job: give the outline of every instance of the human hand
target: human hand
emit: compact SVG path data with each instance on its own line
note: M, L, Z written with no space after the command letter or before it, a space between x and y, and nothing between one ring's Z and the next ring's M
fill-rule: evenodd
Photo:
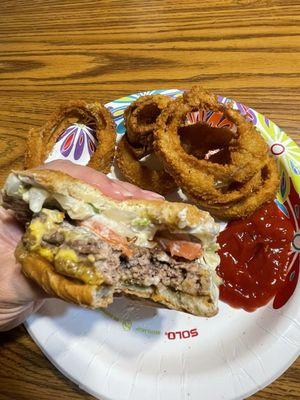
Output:
M40 287L33 282L27 279L21 272L21 265L15 261L14 251L23 233L22 227L15 221L11 212L0 207L0 331L8 330L22 323L27 317L41 306L45 298L50 297ZM105 175L90 168L79 166L67 161L59 161L61 160L48 163L38 168L58 170L65 172L74 177L82 180L98 188L107 196L119 200L131 198L142 199L164 199L160 195L140 189L135 186L128 183L109 179Z

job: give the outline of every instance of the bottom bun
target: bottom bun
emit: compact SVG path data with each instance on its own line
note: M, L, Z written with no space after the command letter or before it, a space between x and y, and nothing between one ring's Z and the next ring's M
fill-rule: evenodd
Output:
M17 259L21 264L24 275L34 281L44 289L46 293L56 296L66 301L93 308L102 307L107 307L113 300L113 290L109 290L107 286L99 287L82 283L78 280L69 278L57 273L51 263L37 254L28 252L21 244L17 247L15 255Z

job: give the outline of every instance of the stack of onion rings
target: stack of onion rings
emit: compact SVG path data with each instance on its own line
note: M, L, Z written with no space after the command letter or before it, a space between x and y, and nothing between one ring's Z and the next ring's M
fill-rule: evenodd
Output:
M109 111L101 104L97 102L92 104L88 104L83 101L71 101L60 107L41 128L34 128L29 131L26 147L25 160L25 168L32 168L42 164L47 158L60 134L64 132L72 123L77 122L90 126L93 130L98 142L96 150L92 155L88 164L89 166L105 173L109 172L114 158L116 137L115 128L115 124Z
M140 160L153 152L153 132L156 125L157 118L160 114L172 101L168 96L160 95L152 95L150 96L143 96L131 104L124 112L124 121L126 132L118 144L116 152L116 164L124 177L131 183L145 189L154 191L164 195L175 189L176 185L171 176L163 170L154 170L143 164Z
M203 90L196 86L166 107L158 117L155 132L154 148L162 160L166 171L174 178L179 187L201 207L206 209L219 218L229 219L243 217L248 215L265 202L270 201L275 195L278 185L278 175L276 165L268 154L268 147L253 125L249 122L237 111L230 106L219 103L216 96ZM228 144L229 160L225 163L213 162L204 157L198 158L192 154L188 154L181 142L179 131L189 113L203 110L209 110L215 112L222 112L224 116L236 126L236 132L232 132ZM202 152L198 150L198 155Z

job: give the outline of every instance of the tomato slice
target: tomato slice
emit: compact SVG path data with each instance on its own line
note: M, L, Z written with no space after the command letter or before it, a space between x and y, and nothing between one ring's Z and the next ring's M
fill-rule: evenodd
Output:
M163 249L171 254L171 256L176 256L184 258L190 261L192 261L198 258L202 255L202 247L200 243L196 243L183 240L174 240L166 238L158 237L155 240L160 244Z
M106 226L102 225L99 221L88 219L89 220L81 221L79 226L83 226L89 229L99 236L100 238L109 243L113 245L116 245L122 252L124 254L128 257L132 256L133 252L130 248L128 244L127 239L121 236Z

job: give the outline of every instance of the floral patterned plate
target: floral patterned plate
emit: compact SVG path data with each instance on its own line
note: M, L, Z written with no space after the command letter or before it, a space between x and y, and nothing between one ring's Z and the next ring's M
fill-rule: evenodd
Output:
M201 318L169 310L146 307L127 299L118 299L105 310L88 310L56 300L48 300L40 311L28 319L26 325L30 334L53 364L65 375L85 390L99 399L132 400L157 400L161 399L184 400L201 399L210 400L233 400L244 399L270 383L283 373L299 355L300 341L300 287L297 283L299 275L300 233L299 227L300 213L300 148L279 127L262 115L235 101L234 106L256 126L269 145L270 152L277 158L281 180L276 202L281 211L291 220L295 228L289 272L284 287L268 305L250 313L231 308L220 301L220 313L212 319ZM49 158L69 159L80 164L86 164L97 143L90 129L77 124L68 128L59 138ZM138 97L145 94L163 93L175 97L182 93L178 90L158 90L125 97L106 104L115 119L119 136L124 133L123 113L125 108ZM229 122L208 112L190 115L190 122L205 121L213 126L223 126ZM228 99L219 96L219 101L226 103Z

